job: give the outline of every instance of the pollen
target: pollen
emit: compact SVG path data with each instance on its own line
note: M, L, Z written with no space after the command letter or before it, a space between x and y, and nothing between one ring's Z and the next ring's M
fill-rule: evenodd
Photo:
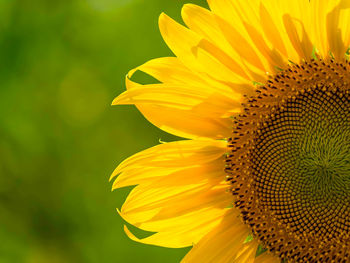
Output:
M240 211L242 219L250 228L254 236L259 239L263 246L287 262L350 262L350 92L350 64L346 61L323 60L319 59L299 64L293 64L268 80L265 85L258 87L255 95L245 99L243 113L234 119L233 135L229 140L230 151L226 159L226 167L227 177L230 182L235 205Z

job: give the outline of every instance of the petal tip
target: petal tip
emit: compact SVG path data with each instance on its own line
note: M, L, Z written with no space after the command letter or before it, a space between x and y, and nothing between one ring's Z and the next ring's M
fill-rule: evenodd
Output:
M167 32L167 28L169 23L169 20L172 20L168 15L163 12L162 12L159 17L158 22L160 31L162 35L166 32Z
M114 98L111 104L111 106L119 105L120 99L118 95L115 99Z
M124 231L128 237L132 240L137 242L141 242L142 241L138 238L132 233L131 232L127 227L128 226L124 225Z

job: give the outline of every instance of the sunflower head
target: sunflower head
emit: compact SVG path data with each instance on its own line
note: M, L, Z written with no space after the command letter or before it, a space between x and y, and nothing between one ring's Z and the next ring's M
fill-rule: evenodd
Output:
M272 78L265 85L257 89L257 95L247 99L244 111L235 121L234 137L230 138L231 153L227 158L227 172L232 185L232 192L236 199L235 206L241 210L243 220L251 227L254 234L263 242L264 246L275 252L283 259L296 259L301 262L316 260L349 260L345 255L348 247L343 245L349 243L350 209L349 202L350 194L350 93L350 65L346 60L339 64L333 60L324 61L320 59L292 66Z
M127 234L133 239L145 243L171 247L194 246L182 262L303 262L350 262L350 99L350 67L349 58L350 30L350 0L327 1L323 0L269 1L251 0L208 0L210 10L193 5L185 5L181 14L187 27L180 25L164 14L159 17L160 29L165 41L176 56L152 60L131 71L126 80L128 90L115 99L114 104L135 104L150 122L166 131L189 140L162 144L130 157L117 168L113 176L119 175L114 184L114 188L136 184L119 213L130 224L157 233L144 239L139 239L126 229ZM144 85L134 82L131 77L137 69L155 77L161 83Z

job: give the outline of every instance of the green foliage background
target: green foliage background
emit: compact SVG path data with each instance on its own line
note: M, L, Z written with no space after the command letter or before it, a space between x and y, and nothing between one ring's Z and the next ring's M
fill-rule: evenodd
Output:
M157 24L159 14L163 11L180 21L180 10L185 1L178 0L0 0L0 245L0 262L27 262L31 263L54 262L178 262L188 249L171 249L142 245L129 240L123 232L123 222L114 208L120 207L129 189L112 192L108 178L118 163L132 154L157 144L159 140L170 141L176 139L148 123L133 106L111 107L111 100L124 90L124 77L128 70L152 58L172 55L161 39ZM191 1L205 6L204 0Z

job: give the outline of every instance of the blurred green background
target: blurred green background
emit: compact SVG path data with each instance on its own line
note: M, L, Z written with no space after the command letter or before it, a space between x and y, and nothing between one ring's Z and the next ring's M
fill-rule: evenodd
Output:
M157 24L159 14L163 11L179 21L181 6L187 1L177 0L0 0L0 173L0 262L28 262L33 263L54 262L178 262L189 249L170 249L138 244L128 239L123 231L123 222L114 208L120 207L130 188L112 192L108 178L118 163L132 154L157 144L159 140L170 141L176 139L148 123L133 106L110 106L111 100L124 90L124 77L128 70L152 58L172 55L161 39ZM204 0L190 1L205 6Z

